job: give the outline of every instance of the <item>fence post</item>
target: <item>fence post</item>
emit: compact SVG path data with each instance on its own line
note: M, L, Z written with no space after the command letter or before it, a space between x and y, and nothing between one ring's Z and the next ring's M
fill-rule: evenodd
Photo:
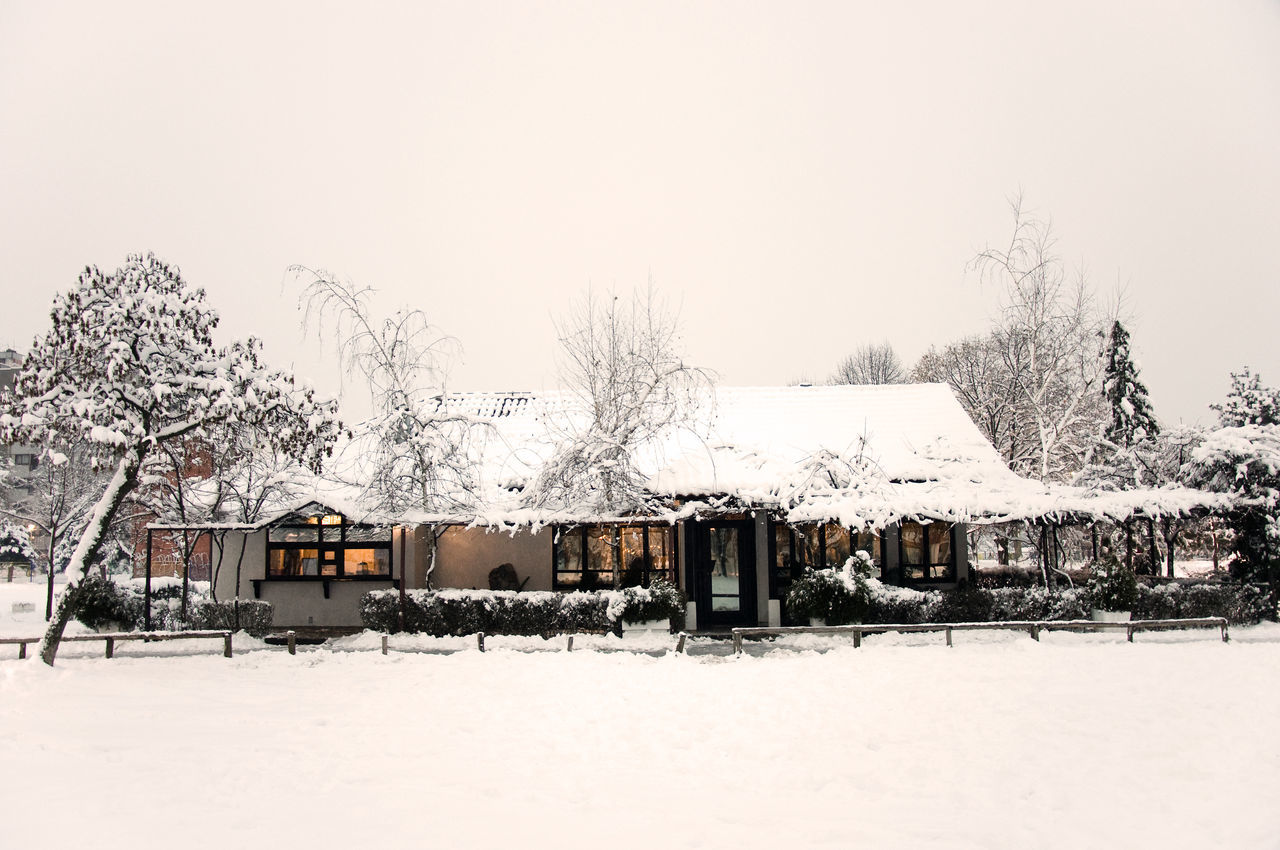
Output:
M946 644L949 648L953 646L952 635L952 629L949 625L945 630L946 640Z
M477 633L478 648L480 652L484 652L485 648L484 643L485 635L483 631Z
M381 652L384 656L388 654L388 636L384 634L381 637Z
M735 656L741 654L742 650L742 635L735 629L733 632L733 648Z
M854 648L860 648L861 644L862 637L862 633L861 629L855 629L853 632L853 640Z
M224 657L229 658L233 658L232 639L232 635L229 631L224 634Z
M19 644L19 660L27 658L26 648L27 644L24 642Z
M105 640L106 645L105 650L105 657L109 659L113 657L114 647L114 638L108 636Z
M1040 640L1040 625L1037 623L1031 623L1029 627L1029 634L1032 639L1038 641Z
M679 635L677 645L675 651L678 654L683 654L685 650L685 646L687 635L683 630Z
M1222 640L1224 643L1229 641L1228 632L1228 621L1224 618L1221 623L1221 632Z
M296 654L296 632L292 630L288 630L286 634L288 652L291 656Z
M1127 638L1128 642L1133 643L1134 627L1132 623L1131 623L1126 626Z
M573 642L574 638L573 634L569 634L567 640L567 644L566 649L569 653L573 651Z

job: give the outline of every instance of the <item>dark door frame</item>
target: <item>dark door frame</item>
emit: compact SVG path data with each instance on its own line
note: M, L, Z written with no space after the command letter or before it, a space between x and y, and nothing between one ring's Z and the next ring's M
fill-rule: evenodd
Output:
M691 554L687 562L686 585L696 606L698 628L756 625L758 621L757 602L755 521L749 517L741 520L733 520L712 518L690 520L686 527L686 542ZM735 527L739 533L739 611L712 611L710 556L709 547L711 528Z

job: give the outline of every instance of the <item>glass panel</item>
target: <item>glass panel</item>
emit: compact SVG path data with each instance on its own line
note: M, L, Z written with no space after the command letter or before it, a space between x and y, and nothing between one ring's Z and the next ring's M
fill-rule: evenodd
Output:
M900 528L900 535L904 565L917 565L924 563L924 529L920 524L913 522L903 522Z
M673 547L670 545L672 532L669 527L650 527L648 531L650 567L650 579L661 578L674 583L673 561L670 554Z
M788 526L781 524L774 524L775 546L775 556L774 567L780 577L790 577L793 564L793 555L791 549L791 532Z
M556 543L555 568L558 572L570 571L579 574L583 568L582 559L582 541L580 529L563 530L559 534L559 538ZM568 581L571 577L562 575L557 578L561 581ZM572 579L575 583L580 576L574 575Z
M348 543L357 542L377 542L390 543L392 539L392 531L391 527L347 525L345 538Z
M831 567L842 567L848 559L851 553L850 548L850 537L848 529L842 526L833 523L825 525L825 565Z
M390 576L390 550L368 548L364 549L354 548L344 550L343 574L347 576Z
M819 526L812 524L805 524L795 527L796 544L798 561L800 565L819 568L822 564L822 553L820 543Z
M318 553L315 549L273 548L269 550L268 577L317 575L317 557Z
M645 529L641 527L631 526L620 528L620 550L622 569L620 577L620 586L637 586L642 583L644 576L644 535Z
M322 549L320 555L320 574L323 576L338 576L338 564L339 554L337 550L331 549Z
M587 528L587 569L612 573L615 567L616 551L613 540L614 527L610 526Z
M739 537L738 528L710 528L709 533L709 548L711 580L712 610L720 612L735 612L740 610Z
M269 529L269 542L298 543L314 543L319 542L318 529L314 527L278 527Z
M951 539L949 526L942 523L932 523L927 526L929 545L929 563L934 564L948 565L951 561Z

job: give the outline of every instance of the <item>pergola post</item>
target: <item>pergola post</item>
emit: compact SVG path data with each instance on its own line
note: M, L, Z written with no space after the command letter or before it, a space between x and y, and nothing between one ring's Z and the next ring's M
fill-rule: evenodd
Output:
M151 631L151 589L152 567L152 530L147 528L147 547L145 561L144 606L144 631Z
M1154 518L1149 516L1147 519L1150 554L1151 574L1154 576L1160 576L1161 572L1158 562L1158 550L1156 541L1155 524Z
M400 529L400 571L399 594L399 607L397 615L397 627L399 631L403 632L405 628L406 588L406 543L405 539L407 527L401 524Z
M1099 537L1096 518L1090 523L1093 562L1097 563L1099 556Z

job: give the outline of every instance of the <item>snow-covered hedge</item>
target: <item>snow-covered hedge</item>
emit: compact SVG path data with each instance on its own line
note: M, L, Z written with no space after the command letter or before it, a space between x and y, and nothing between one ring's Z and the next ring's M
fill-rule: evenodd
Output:
M1193 584L1172 583L1152 585L1140 584L1133 617L1141 619L1165 619L1216 616L1225 617L1234 624L1253 624L1265 619L1276 620L1276 614L1264 589L1248 584L1206 582Z
M923 591L887 585L873 579L852 578L846 570L810 570L794 584L788 598L788 611L793 621L803 623L807 617L820 617L833 626L858 622L870 624L910 624L960 622L1035 621L1088 619L1097 602L1087 588L1067 588L1051 591L1042 586L985 588L969 585L947 591ZM1248 584L1205 583L1189 584L1139 585L1133 612L1135 619L1164 619L1221 616L1236 624L1255 623L1262 619L1276 619L1264 591Z
M151 626L153 630L174 631L208 629L232 629L236 621L235 604L230 601L214 601L208 596L208 582L192 582L189 587L186 619L181 616L181 580L156 578L153 582L151 605ZM92 574L82 582L75 616L80 622L93 629L116 628L127 630L141 630L145 624L145 594L142 582L137 579L121 583ZM271 628L273 613L270 603L260 600L240 600L239 605L239 628L257 636L265 635Z
M542 591L420 590L407 591L404 599L404 631L437 635L463 635L477 633L532 636L576 632L614 631L625 621L631 622L669 618L677 628L683 627L685 598L678 588L664 582L655 582L651 588L636 587L614 590L563 593ZM361 602L361 618L365 629L389 633L399 631L400 595L395 589L366 593Z

